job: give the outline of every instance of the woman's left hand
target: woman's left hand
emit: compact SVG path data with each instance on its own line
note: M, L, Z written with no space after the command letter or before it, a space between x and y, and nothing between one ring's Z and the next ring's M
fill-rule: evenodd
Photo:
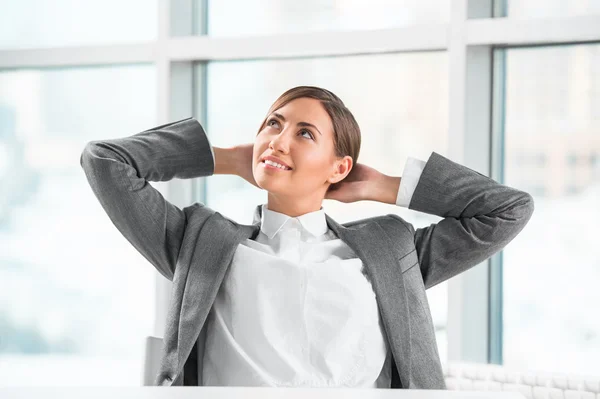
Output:
M357 162L345 179L337 183L331 185L325 195L325 199L331 199L347 203L363 200L377 200L378 194L385 184L388 177L375 169L364 164L358 163Z

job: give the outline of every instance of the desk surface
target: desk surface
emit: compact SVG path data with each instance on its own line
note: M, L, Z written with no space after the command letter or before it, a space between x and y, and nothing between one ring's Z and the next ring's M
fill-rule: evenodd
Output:
M524 395L518 392L498 391L475 391L396 389L314 388L281 388L259 387L160 387L153 387L8 387L0 388L0 398L5 399L139 399L256 399L304 399L308 398L323 399L390 399L394 398L405 399L519 399L525 399Z

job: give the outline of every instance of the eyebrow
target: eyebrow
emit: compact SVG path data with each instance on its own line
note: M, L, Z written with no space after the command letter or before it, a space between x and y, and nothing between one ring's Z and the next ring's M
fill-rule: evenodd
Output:
M316 126L307 122L298 122L297 125L298 126L313 127L321 136L322 134ZM273 115L279 118L285 122L286 120L284 116L276 112L274 112Z

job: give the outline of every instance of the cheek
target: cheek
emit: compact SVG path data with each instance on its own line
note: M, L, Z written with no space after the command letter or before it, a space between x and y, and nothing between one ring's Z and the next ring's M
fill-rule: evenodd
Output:
M301 163L296 163L296 170L301 177L308 179L325 176L329 170L329 166L322 158L314 157L303 159Z
M253 146L253 160L258 160L259 157L267 152L268 143L267 143L259 138L257 138L254 143Z

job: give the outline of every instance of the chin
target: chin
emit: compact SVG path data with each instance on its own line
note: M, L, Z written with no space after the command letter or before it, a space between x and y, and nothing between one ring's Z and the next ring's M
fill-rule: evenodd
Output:
M255 177L255 180L257 184L260 188L269 192L270 193L275 194L285 192L290 192L284 188L280 187L281 185L276 182L273 181L267 177L264 177L258 180Z
M273 191L274 188L276 188L276 184L275 184L267 178L262 178L257 180L255 177L255 182L256 180L257 184L261 189L269 191Z

